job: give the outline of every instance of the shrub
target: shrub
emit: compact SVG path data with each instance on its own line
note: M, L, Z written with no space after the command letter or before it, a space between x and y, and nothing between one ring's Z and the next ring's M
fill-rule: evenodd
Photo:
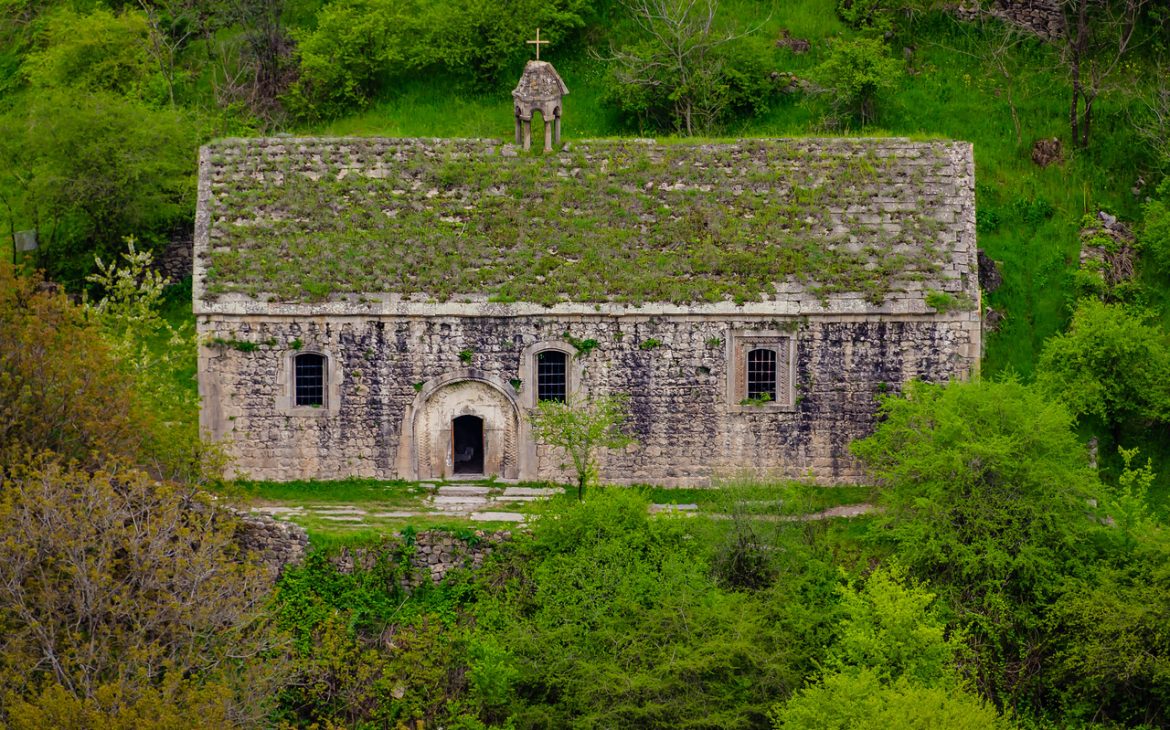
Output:
M531 49L524 43L537 26L551 43L563 42L583 24L591 9L590 0L557 0L548 3L535 0L448 0L421 4L408 0L342 0L324 5L317 13L315 28L298 36L299 79L284 97L292 112L305 119L331 118L365 106L421 70L441 71L477 87L494 87L511 78Z
M1064 595L1053 612L1058 647L1055 656L1061 702L1067 720L1078 719L1120 726L1164 727L1170 720L1170 637L1164 628L1170 620L1170 575L1165 568L1170 562L1170 536L1165 527L1148 524L1138 531L1138 538L1131 549L1114 553L1119 558Z
M855 672L834 674L805 689L774 715L775 727L784 730L883 730L894 727L909 730L933 730L937 728L952 730L990 730L1011 727L999 717L994 709L972 693L945 687L921 687L904 679L884 685L872 670L859 670Z
M1006 728L994 709L968 690L958 670L958 660L966 653L960 635L947 636L945 623L933 605L935 596L905 576L901 568L880 568L872 572L861 587L847 586L841 589L843 615L838 638L827 654L820 677L773 711L776 728L820 730L887 728Z
M462 628L457 624L455 608L476 595L471 587L452 579L440 587L422 586L408 597L401 584L408 574L407 557L412 548L406 542L373 544L348 554L354 565L343 573L324 550L313 551L302 565L289 569L282 575L275 598L278 626L292 635L296 650L290 667L296 678L281 692L280 718L296 726L392 727L416 721L451 726L466 695L467 649Z
M877 103L882 93L896 86L902 74L902 63L889 55L888 50L882 41L874 38L857 38L852 40L840 39L834 42L828 57L816 70L816 79L829 90L833 106L838 112L852 115L863 125L871 123L877 118Z
M414 29L409 4L398 0L341 0L323 6L317 15L315 28L298 36L299 77L286 95L285 102L293 113L303 118L331 118L352 110L363 108L391 82L407 71L406 53Z
M1139 241L1142 251L1159 271L1170 271L1170 177L1166 177L1158 187L1155 194L1143 206L1143 218L1139 233Z
M476 610L477 633L508 649L511 674L512 720L516 726L581 727L757 727L766 721L767 708L778 694L786 694L800 679L787 657L799 647L782 615L787 603L746 593L723 593L709 581L700 545L687 531L689 520L648 517L646 501L627 490L603 490L586 503L557 502L534 524L532 543L523 550L528 560L509 565L511 580L499 581Z
M840 18L849 26L855 29L870 31L876 34L885 34L893 29L894 23L893 3L888 0L839 0L837 6L837 12Z
M1037 382L1043 391L1066 404L1075 416L1087 415L1099 418L1116 433L1122 424L1137 419L1164 423L1170 420L1170 337L1149 321L1149 315L1121 304L1107 304L1087 298L1079 303L1067 331L1048 340L1038 362Z

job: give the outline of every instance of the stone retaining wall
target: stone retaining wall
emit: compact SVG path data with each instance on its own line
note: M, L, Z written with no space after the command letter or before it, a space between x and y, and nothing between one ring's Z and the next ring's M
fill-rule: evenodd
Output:
M511 539L511 531L494 532L476 531L464 538L443 530L431 530L416 533L412 538L414 550L410 554L411 573L404 582L404 587L409 588L417 587L428 579L433 583L440 583L450 570L479 568L496 547ZM330 560L342 573L349 573L356 569L371 569L381 557L396 558L405 545L403 536L397 535L375 547L343 548Z
M286 565L299 563L307 552L309 543L307 533L303 528L294 523L276 520L269 516L236 512L241 521L236 533L236 542L244 553L253 553L257 559L269 572L273 578L279 575Z
M166 247L155 259L156 263L155 268L174 284L182 282L186 278L192 276L193 258L193 240L191 231L187 231L173 237Z
M511 538L511 531L487 532L479 530L462 537L444 530L431 530L415 533L411 539L414 548L410 553L411 570L404 583L405 588L416 587L428 579L434 583L440 582L452 569L478 569L496 547ZM245 554L250 553L266 568L274 580L286 566L299 564L308 552L309 542L306 530L295 523L277 520L267 515L236 513L241 519L236 535L236 542ZM372 568L380 556L397 558L406 544L402 535L393 535L374 547L342 548L330 560L343 573Z
M985 15L1004 20L1045 40L1051 41L1062 37L1065 31L1065 20L1058 0L994 0L989 4L962 4L955 10L956 16L963 20L971 21Z

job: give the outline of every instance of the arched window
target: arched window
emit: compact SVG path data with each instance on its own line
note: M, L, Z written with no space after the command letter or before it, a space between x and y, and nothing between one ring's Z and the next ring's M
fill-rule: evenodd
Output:
M324 406L324 401L326 370L326 359L323 355L311 353L296 355L294 362L294 406Z
M749 351L747 357L747 398L752 399L765 400L775 402L777 398L777 352L773 349L758 348Z
M537 402L547 400L565 402L567 391L567 358L565 353L554 350L546 350L536 354L537 366Z

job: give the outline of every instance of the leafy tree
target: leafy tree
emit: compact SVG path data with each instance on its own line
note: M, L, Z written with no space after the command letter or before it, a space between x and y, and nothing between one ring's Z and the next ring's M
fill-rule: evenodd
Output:
M95 325L86 319L82 310L69 302L64 293L45 286L38 277L16 277L10 264L0 261L0 404L0 466L17 462L22 453L48 450L92 465L98 454L112 454L135 460L141 453L145 427L136 414L136 399L129 380L120 373L116 358Z
M773 711L776 728L829 730L898 728L1006 728L994 709L970 692L958 672L958 659L966 654L960 635L947 636L945 622L932 606L935 596L905 576L903 569L879 568L868 577L861 589L851 585L841 588L843 617L838 638L827 654L821 676Z
M1087 148L1090 143L1094 104L1100 95L1118 82L1126 85L1130 75L1124 72L1126 60L1140 44L1139 21L1149 0L1060 0L1059 5L1064 16L1066 30L1056 37L1062 60L1068 70L1071 92L1069 119L1071 137L1076 147Z
M414 4L397 0L342 0L325 5L318 13L316 28L296 36L300 76L286 97L292 111L302 117L332 117L353 109L363 108L381 91L385 83L406 70L408 46L415 33L413 19L418 9Z
M304 118L326 118L364 107L412 73L444 73L478 87L494 87L504 81L514 82L513 73L529 51L525 41L537 26L544 37L554 43L566 40L583 24L592 7L589 0L447 0L420 4L415 0L341 0L323 6L317 14L315 28L296 35L300 77L284 97L293 113Z
M751 33L754 28L743 34L722 31L716 26L717 0L629 0L627 7L641 31L642 40L611 52L609 100L625 113L656 126L668 126L688 135L712 131L733 108L751 106L760 107L759 100L753 105L745 104L741 95L758 96L770 77L767 71L757 74L758 83L742 84L743 76L767 50L752 45L753 54L724 51L724 46Z
M0 197L8 231L32 228L38 231L39 245L36 261L51 279L78 288L92 269L95 255L112 260L127 235L138 234L151 241L158 240L178 221L190 216L194 200L194 178L197 131L180 112L149 110L138 103L107 92L86 93L70 90L57 90L23 98L23 104L0 116Z
M143 436L144 446L140 460L147 460L155 473L188 481L216 478L223 472L222 454L215 445L203 443L194 414L198 413L198 398L194 388L176 380L175 375L184 371L196 358L196 343L192 326L173 328L160 314L167 279L152 268L153 257L149 252L137 250L131 237L121 265L96 260L98 272L86 278L104 295L95 302L85 301L84 308L87 314L98 323L118 362L133 384L140 407L150 414L152 425Z
M839 39L832 45L828 58L816 69L815 76L829 91L833 105L839 111L853 115L864 125L875 121L877 113L877 102L882 92L896 86L902 74L902 63L890 56L887 48L880 39L863 37L854 39Z
M562 449L572 462L577 477L578 499L582 499L586 484L597 478L597 450L602 449L621 449L636 441L620 431L626 419L626 399L616 396L604 396L573 403L553 401L541 401L536 412L530 416L533 433L536 439L550 446Z
M67 7L55 9L41 20L42 30L37 36L37 47L24 58L23 71L32 86L40 89L71 88L89 91L107 91L118 95L142 99L159 100L164 93L165 81L157 75L157 69L151 58L150 28L145 15L132 9L126 9L117 15L99 6L89 13L79 13Z
M1150 322L1147 315L1121 304L1107 304L1087 298L1078 304L1067 332L1055 336L1047 342L1038 362L1037 384L1052 397L1062 400L1076 416L1089 415L1099 418L1117 434L1122 424L1135 419L1158 422L1170 421L1170 338Z
M1099 484L1088 465L1085 450L1072 431L1072 416L1062 404L1016 381L953 383L948 386L910 383L903 397L885 398L881 407L882 419L873 435L852 447L881 487L878 501L883 510L876 519L876 538L892 547L913 575L929 579L960 618L975 648L980 689L1002 704L1014 703L1038 688L1046 654L1044 613L1064 588L1067 578L1082 573L1097 555L1093 540L1104 529L1089 514L1090 500L1099 498Z
M176 87L191 73L180 66L180 55L200 30L200 21L204 16L199 7L208 5L198 0L138 0L149 29L149 52L166 87L167 97L172 108L176 103Z
M6 687L2 712L26 727L45 726L62 711L54 704L97 715L132 714L138 702L173 707L195 716L226 719L226 727L260 720L283 666L263 622L269 579L263 567L240 558L234 537L236 522L192 489L173 486L112 461L102 468L81 469L40 458L6 468L4 489L0 491L0 559L5 567L0 589L0 686Z
M242 30L243 52L237 60L238 71L243 72L245 80L240 84L238 76L226 85L231 87L227 96L238 96L232 101L243 101L253 113L269 122L273 121L280 115L279 97L287 88L292 79L290 60L293 46L283 20L286 0L222 0L222 17Z

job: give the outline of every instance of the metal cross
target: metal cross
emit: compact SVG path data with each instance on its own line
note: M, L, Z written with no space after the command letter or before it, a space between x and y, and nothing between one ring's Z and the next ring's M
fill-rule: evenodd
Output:
M536 46L536 60L540 60L540 46L544 44L549 44L550 42L546 40L540 40L540 31L539 26L536 30L536 39L526 41L527 44L532 44Z

